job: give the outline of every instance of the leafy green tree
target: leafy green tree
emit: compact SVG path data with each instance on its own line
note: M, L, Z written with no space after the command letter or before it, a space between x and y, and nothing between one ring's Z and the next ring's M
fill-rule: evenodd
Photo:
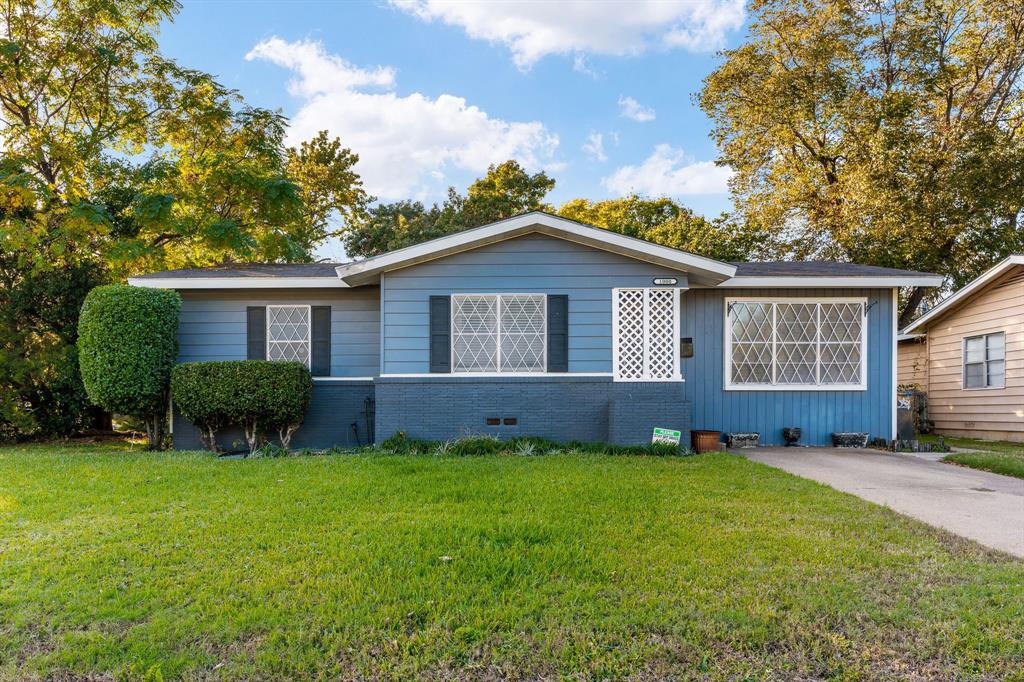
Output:
M749 42L724 53L724 63L706 79L699 103L712 119L721 161L736 170L730 187L741 218L789 239L794 257L824 257L939 272L957 288L993 262L1024 245L1020 222L1024 201L1024 99L1020 80L1024 61L1024 4L999 0L872 0L854 3L843 0L757 0L752 4ZM917 288L906 293L899 324L910 322L926 292Z
M550 210L550 206L541 201L554 186L555 181L542 172L530 175L517 161L511 160L498 165L491 165L485 176L471 184L465 197L450 187L445 201L427 208L421 202L401 201L370 208L363 217L356 217L344 230L344 243L348 256L367 257L510 217L533 210Z
M723 215L710 221L666 197L648 199L631 195L623 198L592 202L585 199L574 199L563 205L558 212L560 216L634 237L723 261L739 261L777 256L778 245L767 231L757 229L750 224L738 223Z
M180 296L174 291L150 289L115 284L98 287L89 292L82 307L79 323L79 358L82 378L91 402L111 412L145 420L150 449L161 449L164 444L164 428L169 405L171 371L177 356L178 319L181 303Z

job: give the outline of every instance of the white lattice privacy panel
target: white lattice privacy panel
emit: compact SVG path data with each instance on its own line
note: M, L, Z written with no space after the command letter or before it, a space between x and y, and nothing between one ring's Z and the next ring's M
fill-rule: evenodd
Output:
M546 296L542 294L471 294L452 296L452 372L468 373L475 372L544 372L546 368Z
M298 361L310 366L310 306L267 306L267 360Z
M614 351L615 378L619 380L660 381L678 379L680 375L679 360L679 318L678 291L674 289L615 289L614 294L615 346Z
M863 387L864 302L860 301L789 301L769 302L741 300L728 303L729 378L732 385L838 386Z

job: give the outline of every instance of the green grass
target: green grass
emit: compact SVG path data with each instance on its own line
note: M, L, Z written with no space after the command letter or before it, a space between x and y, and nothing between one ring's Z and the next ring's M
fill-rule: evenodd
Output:
M943 458L944 461L956 463L964 466L1019 478L1024 478L1024 443L1019 443L1000 441L989 441L963 438L943 437L946 443L952 446L979 450L983 452L971 453L952 453ZM938 436L926 436L921 438L931 442L937 441Z
M0 678L234 679L335 678L824 678L1024 678L1024 564L814 483L723 453L682 458L585 455L446 457L371 454L228 461L197 453L128 453L96 448L0 448Z

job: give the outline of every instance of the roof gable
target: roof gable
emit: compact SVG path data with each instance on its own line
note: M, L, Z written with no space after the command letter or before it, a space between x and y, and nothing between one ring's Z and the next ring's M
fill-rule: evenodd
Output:
M1024 266L1024 255L1010 255L1002 261L956 292L946 298L937 305L902 330L902 334L924 331L927 326L949 313L968 303L973 298L998 282L1002 276L1019 266Z
M382 273L399 269L528 234L537 233L563 239L687 273L693 283L714 286L732 277L737 269L733 265L569 220L541 212L530 212L516 217L449 235L357 262L337 266L337 275L349 285L356 286L377 281Z

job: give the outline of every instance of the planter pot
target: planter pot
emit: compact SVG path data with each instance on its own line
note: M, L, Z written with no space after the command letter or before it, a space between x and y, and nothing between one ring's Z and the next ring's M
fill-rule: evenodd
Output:
M740 433L731 433L727 434L726 439L730 448L754 448L759 445L760 435L758 432L744 432Z
M843 448L863 448L867 446L868 438L868 433L848 432L838 432L832 434L832 442L834 447Z
M795 427L785 427L782 431L783 438L787 446L797 446L802 435L802 429Z
M717 431L695 430L691 432L691 444L696 453L700 453L718 451L721 436L721 432Z

